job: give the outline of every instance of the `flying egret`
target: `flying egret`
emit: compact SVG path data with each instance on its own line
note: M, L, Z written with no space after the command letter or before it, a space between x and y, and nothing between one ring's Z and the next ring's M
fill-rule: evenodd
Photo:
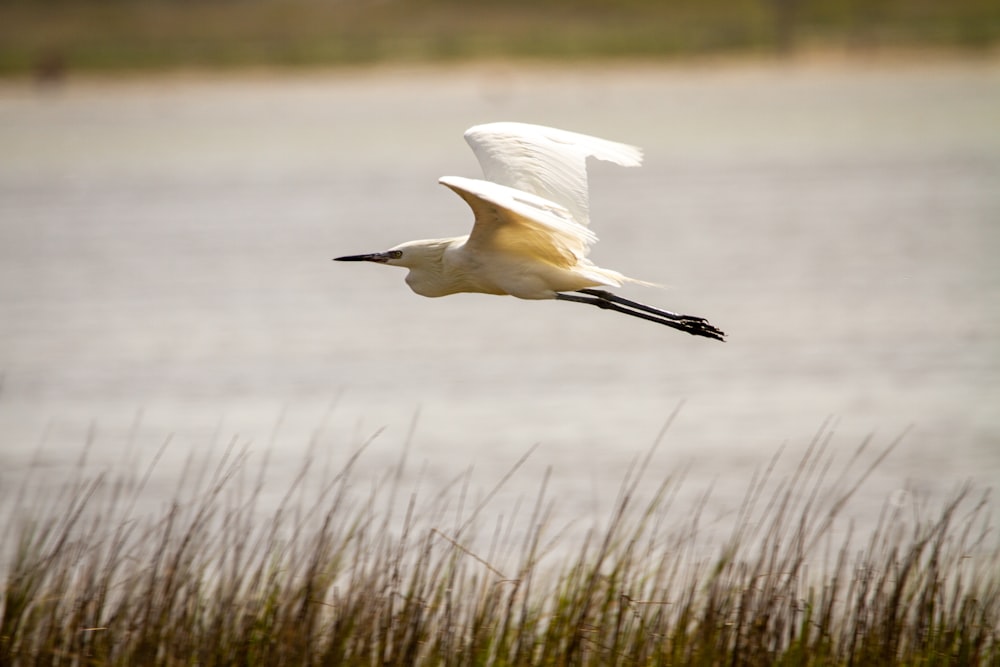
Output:
M339 257L335 261L365 261L409 268L406 283L418 294L432 298L463 292L509 295L524 299L553 299L588 304L651 321L695 335L724 341L724 333L703 318L673 313L626 299L600 288L621 286L624 282L643 282L597 266L587 259L589 248L598 239L589 228L586 158L591 157L625 166L639 166L643 157L639 148L582 134L525 123L499 122L471 127L464 135L476 156L487 181L447 175L438 181L453 190L470 206L476 219L469 236L406 242L383 252Z

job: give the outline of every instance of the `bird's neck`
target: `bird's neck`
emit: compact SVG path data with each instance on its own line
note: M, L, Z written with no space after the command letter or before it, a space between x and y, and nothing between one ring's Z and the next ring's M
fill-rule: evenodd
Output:
M405 251L404 256L408 256L412 259L405 265L410 269L405 281L415 293L429 297L437 297L464 291L456 282L454 267L449 254L453 247L461 246L466 237L431 239L417 242Z

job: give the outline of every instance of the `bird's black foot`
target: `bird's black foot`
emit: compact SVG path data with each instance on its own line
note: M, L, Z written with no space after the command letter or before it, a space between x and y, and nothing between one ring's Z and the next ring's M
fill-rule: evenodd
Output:
M683 330L691 334L706 337L725 342L725 333L703 318L687 316L683 316L685 319L680 322Z

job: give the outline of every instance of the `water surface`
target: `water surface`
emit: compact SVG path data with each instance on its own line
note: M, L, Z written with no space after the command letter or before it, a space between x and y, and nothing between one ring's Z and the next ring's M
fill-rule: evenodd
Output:
M54 488L75 473L84 442L91 441L84 468L101 470L125 458L145 462L171 437L150 489L167 498L189 453L219 453L234 439L259 461L270 451L271 491L280 497L308 448L340 461L380 428L359 469L359 480L378 479L408 442L410 474L432 489L471 470L473 492L481 496L532 444L540 445L504 493L531 496L550 467L550 488L568 515L584 519L608 511L625 470L650 447L672 410L684 405L646 473L653 482L684 468L694 491L713 483L720 513L740 499L749 478L784 443L798 451L831 419L831 450L844 460L872 433L877 448L910 429L859 500L862 515L903 489L939 497L966 480L990 486L1000 475L1000 67L979 62L867 66L827 64L526 70L494 65L447 70L371 71L277 77L74 83L63 89L39 91L17 85L0 88L0 483L7 494L25 475ZM641 170L594 164L591 173L595 262L669 288L629 288L623 293L652 304L708 317L730 335L725 345L574 304L464 294L431 301L408 292L400 269L330 263L333 256L385 249L407 239L465 234L471 212L435 179L444 174L476 176L479 170L461 135L466 126L492 120L520 120L554 125L641 145L647 158Z

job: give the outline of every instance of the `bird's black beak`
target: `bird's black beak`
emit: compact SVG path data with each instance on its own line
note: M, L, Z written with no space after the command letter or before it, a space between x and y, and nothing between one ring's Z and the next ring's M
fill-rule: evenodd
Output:
M334 261L365 261L381 263L387 262L390 258L390 253L386 252L379 252L377 253L373 253L340 257L334 258Z

